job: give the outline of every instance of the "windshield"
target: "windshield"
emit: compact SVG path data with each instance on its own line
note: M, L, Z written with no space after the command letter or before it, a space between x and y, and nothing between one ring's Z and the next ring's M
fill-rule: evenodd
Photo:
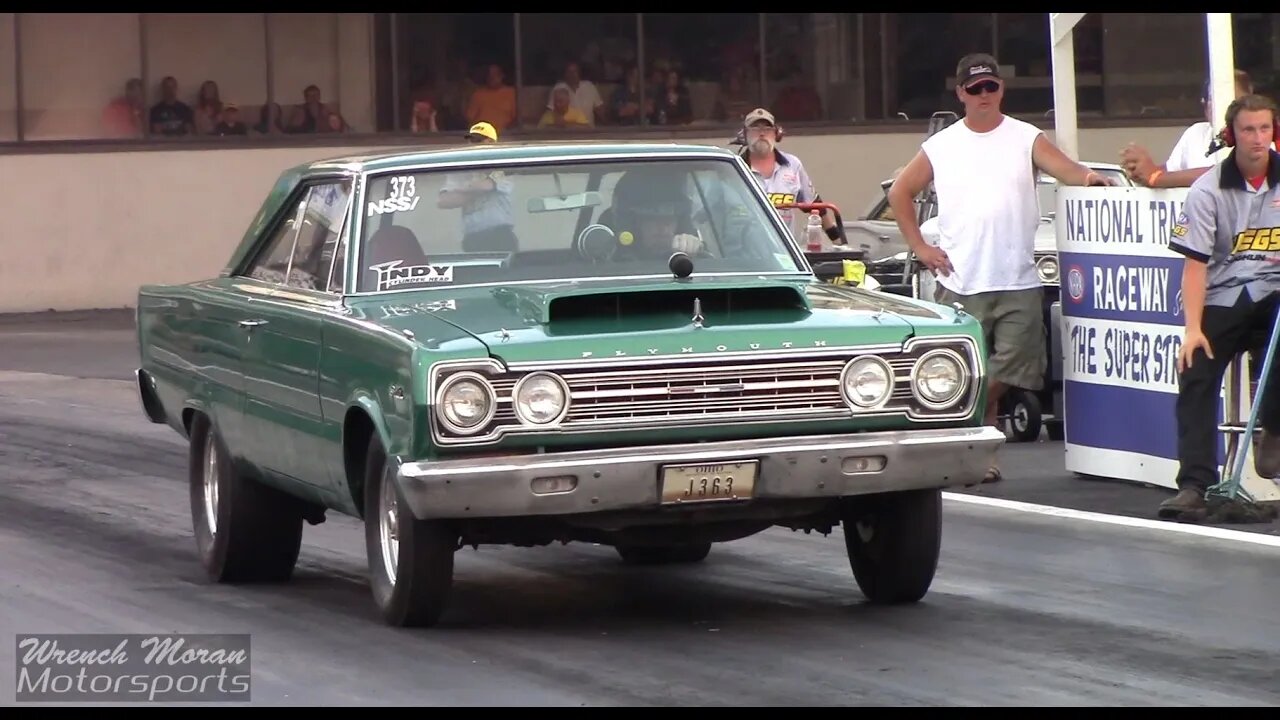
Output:
M692 257L695 274L801 272L802 268L788 237L775 225L772 210L759 199L751 180L729 159L625 160L568 164L507 164L371 175L362 208L358 293L416 289L436 284L506 283L533 280L672 274L667 262L676 250Z

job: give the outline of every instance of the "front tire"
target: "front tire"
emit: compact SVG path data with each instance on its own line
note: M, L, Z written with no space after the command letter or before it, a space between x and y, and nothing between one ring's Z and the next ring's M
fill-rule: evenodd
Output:
M436 624L445 610L451 592L458 535L448 525L439 521L414 519L396 480L394 464L389 462L379 439L375 433L368 448L364 481L364 508L367 557L372 591L377 608L387 624L400 627L428 627Z
M927 594L935 575L941 546L941 490L925 489L851 498L846 506L842 523L849 561L858 586L869 601L878 604L916 603Z
M303 528L303 518L298 501L279 490L256 481L239 472L219 432L202 413L192 420L189 456L189 490L194 533L202 566L210 579L220 583L255 582L278 582L290 579L299 555Z

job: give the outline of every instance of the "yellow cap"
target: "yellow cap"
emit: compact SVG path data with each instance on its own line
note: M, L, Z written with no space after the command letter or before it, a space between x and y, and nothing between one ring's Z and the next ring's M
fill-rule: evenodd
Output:
M466 136L469 140L474 136L479 136L495 142L498 140L498 134L496 130L490 123L484 122L479 122L471 126Z
M619 241L623 246L630 245L634 242L634 235L629 231L622 231L619 236Z

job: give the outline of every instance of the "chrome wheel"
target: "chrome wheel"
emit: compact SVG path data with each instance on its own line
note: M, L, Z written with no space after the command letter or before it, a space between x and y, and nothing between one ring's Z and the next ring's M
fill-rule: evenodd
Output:
M205 520L211 536L216 537L218 528L219 470L219 459L214 434L208 433L205 440L205 457L203 477L203 503Z
M381 552L385 573L389 583L394 587L397 575L399 542L398 513L398 504L394 482L389 474L384 474L380 496L379 519L379 528Z

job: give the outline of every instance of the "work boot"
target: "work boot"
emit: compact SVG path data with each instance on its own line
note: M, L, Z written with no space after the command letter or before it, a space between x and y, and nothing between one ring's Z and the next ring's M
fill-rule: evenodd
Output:
M1260 477L1267 478L1274 478L1280 474L1280 434L1273 434L1263 429L1259 436L1254 449L1255 454L1254 458L1255 470Z
M1158 516L1162 518L1171 518L1193 513L1202 512L1208 507L1204 497L1204 491L1194 488L1183 488L1176 495L1163 501L1158 507Z

